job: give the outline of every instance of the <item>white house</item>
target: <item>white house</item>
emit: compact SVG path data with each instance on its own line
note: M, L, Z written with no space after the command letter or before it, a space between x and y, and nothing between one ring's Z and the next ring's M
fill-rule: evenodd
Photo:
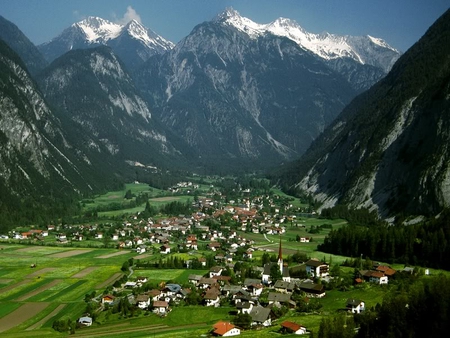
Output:
M365 304L363 301L356 299L348 299L346 304L346 308L347 308L349 312L356 313L358 314L365 310Z
M286 333L291 333L300 335L301 334L305 334L306 332L306 328L303 326L293 322L289 321L284 321L281 325L283 329Z
M310 259L305 263L306 269L306 273L311 276L314 277L325 277L329 275L329 265L316 259Z
M140 309L147 309L151 302L151 298L147 295L141 294L136 297L136 301L137 305Z
M240 335L240 329L234 326L232 323L228 322L221 321L213 325L213 334L220 336L225 337Z

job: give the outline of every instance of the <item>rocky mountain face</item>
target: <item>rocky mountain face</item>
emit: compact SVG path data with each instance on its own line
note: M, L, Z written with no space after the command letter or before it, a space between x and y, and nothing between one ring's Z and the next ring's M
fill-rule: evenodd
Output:
M72 153L73 147L67 140L60 122L55 116L43 98L19 57L0 39L0 67L2 71L0 77L0 188L1 192L0 205L1 210L11 202L11 195L18 199L41 194L42 198L54 193L58 194L60 188L64 187L69 190L86 191L90 190L88 174L82 175L78 160Z
M255 24L233 11L227 11L212 21L198 25L189 35L164 55L150 59L139 72L138 85L154 109L154 114L169 128L186 140L195 151L200 165L227 168L259 169L295 158L305 150L311 142L335 117L355 95L355 91L342 75L330 68L319 58L290 39L272 34L255 34L251 29ZM245 22L245 26L233 24L233 20Z
M450 11L447 11L426 33L416 44L401 57L386 77L351 103L314 143L298 163L287 169L283 177L284 182L296 182L296 187L305 192L314 194L326 207L345 202L354 207L368 207L386 217L398 214L435 214L450 205L450 153L448 147L450 140L450 50Z
M20 57L25 64L28 70L31 74L35 75L47 66L47 62L43 56L39 51L35 45L26 37L16 25L11 22L0 16L0 38L7 43L9 47L13 49Z
M133 20L124 25L119 25L103 19L95 17L90 17L79 22L75 23L49 42L38 46L39 49L48 61L52 61L70 50L90 48L102 45L110 46L113 50L122 60L127 66L129 70L133 70L138 67L151 56L156 54L160 54L172 48L174 44L155 33L138 22Z
M138 93L130 76L126 71L122 63L109 47L102 46L96 48L76 50L67 53L53 62L42 74L38 79L41 88L48 102L52 104L58 117L63 121L69 120L77 126L70 133L80 149L84 149L87 155L86 162L90 163L94 159L103 166L112 165L116 170L126 164L134 166L138 163L155 166L159 166L167 160L174 157L182 161L183 156L168 139L168 135L153 117L149 107Z

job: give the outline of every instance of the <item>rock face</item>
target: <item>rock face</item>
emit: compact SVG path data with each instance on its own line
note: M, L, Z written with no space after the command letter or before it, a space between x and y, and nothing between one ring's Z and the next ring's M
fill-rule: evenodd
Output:
M450 13L448 10L409 51L401 57L387 76L368 91L356 98L324 132L295 166L288 168L282 180L296 183L297 188L314 195L328 207L338 203L347 203L355 207L365 207L378 210L381 215L388 216L399 213L414 214L433 214L450 205L450 153L448 147L450 140L450 34Z
M133 70L138 67L152 55L164 53L172 48L174 44L155 33L138 22L133 20L124 25L120 25L97 17L89 17L82 21L75 23L49 42L43 44L38 47L45 57L50 62L67 52L76 49L82 49L96 47L102 45L106 45L111 47L116 55L118 55L127 66L129 70Z
M341 75L327 66L325 62L290 39L272 34L256 34L250 29L255 24L233 12L224 12L214 20L197 26L191 33L171 50L160 57L149 59L139 73L138 85L154 109L154 113L169 128L186 140L191 147L197 151L198 161L207 166L261 169L294 158L303 153L311 142L335 117L356 93ZM240 26L234 21L245 22L245 27Z
M153 118L150 109L144 100L139 95L130 76L124 68L122 63L109 47L103 46L96 48L77 50L68 53L56 60L43 72L38 81L46 99L56 108L55 113L64 121L68 120L75 125L76 132L72 133L79 147L89 154L85 161L90 162L93 157L98 158L97 162L110 163L119 168L127 163L143 163L155 166L174 156L181 160L183 156L169 141L166 133Z
M67 140L60 122L55 116L43 98L19 57L4 42L0 40L0 67L3 71L0 80L0 190L6 190L8 195L25 196L32 194L45 193L46 197L53 189L57 190L63 186L77 191L90 190L88 179L81 176L78 159L72 154L72 147ZM47 185L52 181L52 187ZM1 195L5 198L4 191Z

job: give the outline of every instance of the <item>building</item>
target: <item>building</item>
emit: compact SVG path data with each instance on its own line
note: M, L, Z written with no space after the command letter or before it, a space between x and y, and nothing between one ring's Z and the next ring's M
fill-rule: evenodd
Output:
M329 276L329 265L316 259L309 259L305 264L306 268L306 272L309 276L314 277L322 278L328 276Z
M240 329L234 326L232 323L228 322L221 321L213 325L213 334L217 336L227 337L232 336L240 335Z

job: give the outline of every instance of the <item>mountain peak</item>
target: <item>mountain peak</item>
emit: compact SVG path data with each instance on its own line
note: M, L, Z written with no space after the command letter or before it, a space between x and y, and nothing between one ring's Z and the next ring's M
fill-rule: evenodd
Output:
M78 22L73 25L79 27L85 34L87 40L91 43L104 43L107 41L116 37L120 34L122 27L121 25L113 23L107 20L97 17L91 16L79 22Z
M240 18L241 16L238 11L234 10L232 7L226 7L224 11L217 15L216 20L217 21L226 20L232 18Z
M242 17L237 11L230 7L227 7L223 12L218 15L214 21L222 24L234 27L239 30L247 34L251 37L255 37L260 35L264 33L264 25L261 25L245 17Z

